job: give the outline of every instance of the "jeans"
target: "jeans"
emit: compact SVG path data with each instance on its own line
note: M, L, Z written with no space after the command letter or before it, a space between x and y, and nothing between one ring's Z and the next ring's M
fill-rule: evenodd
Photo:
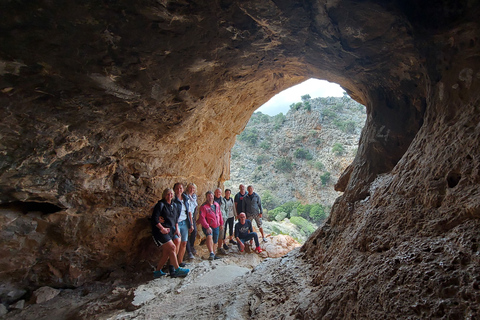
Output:
M240 241L243 243L252 239L254 239L256 248L257 247L259 247L259 242L258 237L256 232L251 232L242 238L239 237ZM239 244L237 244L239 251L241 249Z

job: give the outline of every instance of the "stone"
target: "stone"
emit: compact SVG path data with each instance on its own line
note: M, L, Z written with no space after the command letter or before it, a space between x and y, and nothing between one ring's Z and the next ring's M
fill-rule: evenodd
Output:
M32 299L33 303L37 303L37 304L45 302L50 300L56 297L60 292L60 290L49 287L44 286L34 291L33 294Z
M25 304L25 300L20 300L15 303L11 305L10 306L11 309L15 309L20 310L24 309Z
M0 317L6 315L8 312L8 310L5 305L4 305L0 303Z

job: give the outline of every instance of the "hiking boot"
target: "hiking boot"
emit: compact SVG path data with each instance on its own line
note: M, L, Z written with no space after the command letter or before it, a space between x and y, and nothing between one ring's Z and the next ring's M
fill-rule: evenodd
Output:
M166 273L161 270L157 270L159 271L154 271L154 279L160 278L160 277L168 275Z
M214 258L214 260L218 260L222 259L222 258L215 255Z
M234 240L232 239L228 241L230 242L230 243L234 245L237 245L237 242Z
M215 254L214 253L210 253L208 260L214 260L215 256Z
M263 238L263 242L265 243L269 241L265 238Z
M180 267L176 269L175 272L176 277L186 277L188 274L190 270L189 269L185 269L185 268Z
M188 260L194 260L195 258L193 254L194 253L189 253L188 256Z
M226 249L221 248L218 248L217 251L217 253L224 255L225 255L228 253L224 250Z
M179 264L179 268L180 267L184 268L186 265L187 264L183 262Z
M229 250L230 249L228 245L224 243L223 245L223 249L225 250Z

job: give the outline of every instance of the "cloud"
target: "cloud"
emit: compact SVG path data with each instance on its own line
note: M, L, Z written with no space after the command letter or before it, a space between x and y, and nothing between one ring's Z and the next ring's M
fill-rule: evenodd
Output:
M273 116L281 112L285 114L288 112L292 103L300 102L303 95L310 94L311 98L324 97L342 97L344 92L344 91L338 84L329 82L324 80L310 79L306 81L283 91L273 97L256 111Z

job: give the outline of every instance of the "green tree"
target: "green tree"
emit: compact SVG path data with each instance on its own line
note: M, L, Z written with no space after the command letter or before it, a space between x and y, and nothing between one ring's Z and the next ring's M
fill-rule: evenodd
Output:
M321 204L317 204L313 205L310 211L309 215L312 220L316 222L322 221L326 218L325 209Z
M261 196L262 202L262 206L268 210L271 211L277 206L280 201L280 200L271 193L270 190L265 190Z
M307 236L311 235L315 230L316 229L314 225L309 222L305 219L299 216L295 216L295 217L290 218L290 222L297 226L304 235Z
M301 100L304 102L309 101L311 98L312 97L308 94L303 95L301 96Z

